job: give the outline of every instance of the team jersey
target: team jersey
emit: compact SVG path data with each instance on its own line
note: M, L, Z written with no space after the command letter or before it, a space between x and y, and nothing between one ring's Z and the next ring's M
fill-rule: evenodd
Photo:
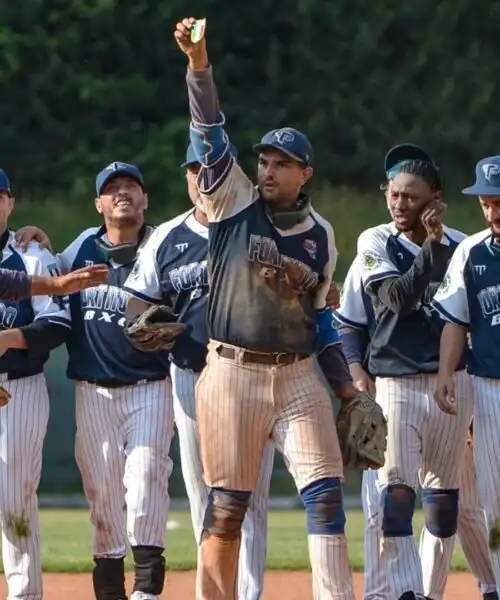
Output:
M108 264L110 269L107 282L97 287L90 288L69 297L69 302L72 321L72 333L67 345L69 356L67 375L70 379L82 381L115 381L125 384L147 379L159 379L168 375L168 359L163 353L144 353L135 348L124 334L125 312L129 296L122 288L134 265L134 261L126 265ZM99 264L104 262L95 240L100 237L107 241L104 227L94 227L84 231L57 257L62 270L69 271L94 264ZM146 227L144 231L146 237L151 229ZM143 246L138 247L139 256Z
M197 221L192 209L156 228L141 252L140 257L124 285L124 290L136 297L147 302L158 304L166 303L172 305L179 321L187 325L186 330L177 338L174 346L170 353L170 361L180 368L200 372L205 365L208 339L206 316L208 285L207 263L208 243L208 228Z
M39 296L17 301L0 301L0 324L2 330L21 327L42 319L69 329L71 328L69 312L63 303L48 296ZM25 253L16 243L14 231L8 231L0 238L1 268L13 271L24 272L28 275L45 276L59 274L55 257L46 249L41 250L36 243L30 243ZM10 349L0 359L0 373L8 373L12 378L16 378L41 373L51 353L36 354L28 350Z
M370 292L371 285L384 279L398 277L409 271L421 249L396 228L393 223L376 226L362 233L358 240L358 257L364 290L369 294L372 304L375 317L375 323L371 336L368 365L369 371L375 376L402 376L423 373L434 373L438 371L440 338L444 323L439 314L432 306L432 299L445 274L446 264L441 271L433 267L430 281L425 290L408 312L401 314L394 313ZM466 237L464 233L445 227L441 244L450 248L450 257L460 241Z
M343 283L339 308L334 311L334 316L340 323L349 327L371 330L374 325L374 315L372 301L365 291L363 287L359 257L356 257L350 267Z
M491 230L487 229L471 236L461 242L455 252L442 282L433 300L433 305L445 320L469 328L471 350L467 368L472 375L500 380L500 247L494 243Z
M275 228L268 214L265 201L260 197L258 191L231 156L224 171L210 187L203 185L203 176L197 181L209 221L209 267L210 287L207 312L209 338L254 350L294 353L307 355L314 354L317 327L315 309L324 308L337 257L332 226L314 211L302 222L285 231Z

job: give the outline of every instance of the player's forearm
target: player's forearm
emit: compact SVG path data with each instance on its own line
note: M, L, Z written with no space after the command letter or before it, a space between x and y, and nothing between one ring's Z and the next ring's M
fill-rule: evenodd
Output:
M50 352L57 347L67 342L71 329L69 325L65 325L53 322L47 319L40 319L21 327L17 330L24 340L24 344L23 349L27 349L31 353L35 355L42 355Z
M348 364L358 363L363 364L369 342L369 337L367 329L357 329L343 325L339 327L339 331L343 344L343 352Z
M125 314L126 319L133 319L143 313L153 305L144 300L138 298L134 296L132 296L128 299Z
M186 79L188 91L190 112L192 120L196 123L211 124L219 123L221 119L217 89L214 80L211 66L196 69L188 68Z
M399 277L393 277L375 282L370 286L370 292L376 296L390 310L397 314L406 314L412 311L417 306L431 281L440 280L444 275L448 261L452 254L452 248L435 241L426 240L422 246L421 252L417 256L411 268Z
M441 337L440 350L440 356L439 371L441 375L451 376L455 371L462 357L466 344L467 329L460 325L453 323L447 323L443 329Z
M20 329L11 329L0 332L0 345L5 348L14 349L27 349L27 342Z
M13 271L5 269L0 269L0 300L9 300L13 301L28 298L32 295L32 280L25 272L17 271Z
M344 355L340 344L326 347L318 356L318 361L325 378L335 394L338 398L348 400L355 396L356 391L353 385L353 381Z

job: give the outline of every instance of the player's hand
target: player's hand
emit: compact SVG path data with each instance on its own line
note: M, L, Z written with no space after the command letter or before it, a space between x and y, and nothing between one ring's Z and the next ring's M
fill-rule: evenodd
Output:
M93 265L84 267L64 275L56 277L50 278L53 283L54 289L50 294L61 296L69 295L87 288L98 286L106 281L109 273L109 268L105 265Z
M359 391L364 391L369 393L370 395L375 396L376 394L376 390L374 381L359 363L350 363L349 368L354 385Z
M21 248L23 252L26 252L28 244L32 241L39 242L39 249L49 249L52 253L52 249L50 241L46 233L36 226L25 226L16 231L15 236L15 241Z
M174 36L177 43L182 52L187 55L190 61L190 68L195 69L207 68L208 64L205 35L197 42L193 42L191 38L191 32L196 21L195 17L183 18L176 26Z
M332 281L326 297L326 305L335 310L339 308L340 304L340 289L336 283Z
M443 219L446 209L446 204L439 200L434 200L427 205L420 216L420 219L426 231L428 238L435 241L441 241L443 234Z
M436 402L441 410L446 413L452 415L456 415L457 409L455 395L455 386L453 376L450 376L442 374L438 374L436 390L434 396Z

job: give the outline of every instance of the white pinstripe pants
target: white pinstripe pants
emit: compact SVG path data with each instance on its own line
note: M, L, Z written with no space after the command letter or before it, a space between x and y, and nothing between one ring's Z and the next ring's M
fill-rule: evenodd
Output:
M196 418L195 386L199 376L188 370L184 370L172 365L171 370L175 420L179 436L180 453L182 472L190 505L191 515L196 543L200 543L208 497L207 488L204 482L199 445L199 439ZM271 442L264 447L257 484L252 494L246 516L243 523L241 544L239 557L238 600L257 600L262 596L264 575L267 552L267 510L270 482L274 459L274 448Z
M378 472L381 490L390 484L404 483L417 492L419 488L448 489L458 489L464 464L468 426L472 412L472 389L470 377L462 371L455 374L456 395L458 408L457 415L447 415L440 410L433 397L436 385L436 375L425 374L398 378L376 378L377 398L388 420L388 443L385 465ZM382 545L382 560L386 570L389 586L396 599L409 590L423 594L424 590L422 568L416 545L412 536L402 537L384 537ZM443 567L448 571L453 548L448 542L447 555L442 557Z
M10 392L11 398L8 404L0 409L0 524L2 528L2 559L9 592L9 600L42 600L43 588L40 549L40 533L37 498L37 490L41 477L43 443L46 435L49 413L49 399L44 374L33 376L11 381L3 381L2 385Z
M93 556L101 558L115 558L125 556L129 545L134 546L145 545L163 547L169 505L168 482L172 467L172 462L169 456L174 424L170 379L113 389L80 382L76 386L76 422L77 428L75 452L77 463L81 473L85 494L90 507L90 517L93 528ZM123 510L124 500L127 508L127 521L126 532L123 523Z
M473 447L479 504L485 508L487 528L489 535L494 531L497 542L495 548L491 550L491 559L497 587L500 591L500 545L497 541L500 537L500 380L485 378L473 377L474 395L474 442Z

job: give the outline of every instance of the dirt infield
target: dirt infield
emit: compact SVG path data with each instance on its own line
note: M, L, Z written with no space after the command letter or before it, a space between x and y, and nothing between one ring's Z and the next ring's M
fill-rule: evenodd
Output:
M308 573L287 571L283 572L272 571L266 574L265 589L262 600L310 600L312 596L310 588L310 577ZM89 600L93 597L91 579L90 574L67 575L50 573L44 575L45 589L44 597L50 600ZM474 578L469 573L454 573L449 577L444 600L475 600L480 598ZM167 598L187 600L194 600L194 582L195 578L193 572L173 572L168 575L167 587L161 599ZM363 587L361 574L355 574L356 600L361 600ZM0 583L0 597L6 597L7 594L4 579Z

